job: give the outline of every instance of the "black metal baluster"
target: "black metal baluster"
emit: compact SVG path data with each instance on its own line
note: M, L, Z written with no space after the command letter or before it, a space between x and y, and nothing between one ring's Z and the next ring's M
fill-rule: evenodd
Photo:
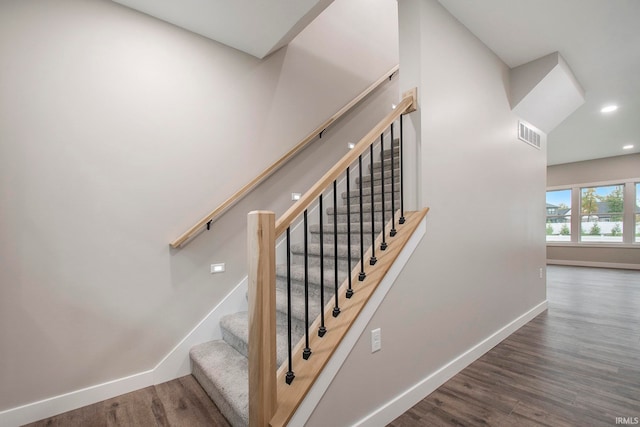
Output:
M324 310L325 303L324 298L324 241L323 218L323 198L322 193L319 197L319 217L320 239L320 298L321 304L320 308L321 324L319 328L318 333L319 337L323 337L326 333Z
M346 172L346 183L347 205L347 250L348 272L348 288L346 293L346 297L351 298L353 294L352 284L351 269L351 220L350 197L350 169L351 168L347 167ZM336 264L338 261L336 258Z
M381 141L380 145L381 153L381 194L382 216L382 241L380 249L384 251L387 247L385 235L385 201L384 180L385 182L384 175L384 137L381 133ZM372 205L372 215L374 210Z
M395 228L395 176L394 153L394 124L392 121L391 126L391 202L392 210L391 208L392 222L392 227L390 231L390 237L396 236L397 232Z
M334 228L334 285L335 287L334 292L335 304L332 313L333 317L337 317L340 313L339 302L339 296L338 289L339 285L338 262L337 264L338 256L338 242L337 225L338 227L337 218L337 212L338 208L337 203L337 183L334 179L333 186L333 196L334 216L333 214L334 222L333 220Z
M288 331L287 335L288 339L288 371L286 374L286 383L290 385L295 377L292 367L292 334L291 313L292 309L291 304L291 261L290 238L290 227L288 227L286 231L287 262L287 325Z
M400 194L401 212L401 216L399 220L399 224L404 224L406 220L404 216L404 192L403 169L403 115L400 115L400 137L399 144L400 166Z
M308 233L307 210L305 210L303 214L304 232L304 277L305 311L305 348L303 351L303 359L307 360L311 356L311 351L309 347L309 313L308 290Z
M370 185L370 193L371 207L371 234L372 238L371 251L370 265L375 265L377 261L375 254L375 216L373 211L374 203L374 190L373 167L373 159L374 155L373 142L370 146L370 171L371 169L370 178L371 176ZM362 187L362 178L360 184Z
M366 274L364 270L364 235L363 222L364 224L363 215L363 202L362 179L362 155L360 155L358 160L359 162L359 183L360 181L359 190L359 206L360 210L359 214L360 224L360 263L361 269L358 278L359 281L363 281L366 277Z

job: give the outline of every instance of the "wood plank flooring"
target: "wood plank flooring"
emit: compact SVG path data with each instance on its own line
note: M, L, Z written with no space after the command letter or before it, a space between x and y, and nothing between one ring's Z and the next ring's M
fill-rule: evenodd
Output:
M483 356L389 425L393 427L426 426L616 426L616 417L625 417L627 422L640 415L640 271L615 270L575 267L549 266L547 272L549 310L537 317ZM62 427L89 426L229 426L226 421L191 375L170 382L147 388L27 425L31 427L56 426Z
M622 425L626 421L637 424L640 417L640 271L633 271L557 266L547 266L549 309L520 329L390 424L394 427L409 426L607 426Z
M153 426L166 427L228 427L229 424L194 378L190 375L154 386L147 387L143 389L33 423L27 426L32 427L120 427L124 426L139 427Z

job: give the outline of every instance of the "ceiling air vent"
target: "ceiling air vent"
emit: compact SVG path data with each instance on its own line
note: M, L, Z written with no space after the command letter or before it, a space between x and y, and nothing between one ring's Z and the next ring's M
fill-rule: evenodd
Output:
M532 129L528 127L525 123L519 122L518 138L523 141L539 149L540 147L540 134L536 132Z

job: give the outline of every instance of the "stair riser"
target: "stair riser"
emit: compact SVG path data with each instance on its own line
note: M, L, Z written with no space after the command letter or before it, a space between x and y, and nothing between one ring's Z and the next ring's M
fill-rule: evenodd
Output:
M385 193L390 194L393 187L395 192L400 192L400 184L399 179L395 179L395 186L392 187L390 177L389 180L385 182L384 191ZM371 192L370 183L364 186L362 192L364 197L370 197ZM374 195L382 193L382 185L375 185L374 181ZM359 190L358 188L354 190L352 189L350 190L351 196L355 198L359 197ZM342 192L341 196L344 200L346 197L346 192Z
M391 159L391 150L386 148L383 154L383 158L386 159L384 160ZM400 158L400 154L399 149L400 148L396 147L393 152L394 160L398 160Z
M347 222L337 224L337 234L343 234L347 233ZM324 231L324 235L334 234L334 224L327 224L323 226ZM350 225L352 234L357 234L360 230L360 223L352 221ZM309 228L309 232L313 234L319 234L320 230L319 225L315 224ZM371 232L371 222L369 221L363 223L364 234ZM381 228L381 224L375 222L375 231L378 232Z
M380 171L376 171L373 176L374 181L374 185L381 185L382 175ZM385 185L389 183L391 178L392 172L390 169L385 168L384 178L385 180ZM362 180L364 187L370 186L371 176L367 173ZM395 167L393 174L398 181L400 176L400 169ZM355 182L357 187L361 181L357 176Z
M344 271L350 271L356 266L360 259L359 252L358 255L352 257L351 264L351 268L348 268L348 260L345 258L338 258L338 266L339 270ZM334 268L335 264L333 256L329 256L325 255L324 260L324 268L330 269ZM318 267L320 264L320 257L316 255L309 255L309 267ZM292 262L300 263L304 263L304 256L300 254L292 254ZM366 247L365 250L366 253Z
M352 231L351 236L351 244L359 244L360 240L359 228L358 224L353 230L357 230L357 232ZM338 233L337 238L337 242L340 244L348 244L348 235L345 233ZM323 237L325 243L331 244L334 243L335 237L333 233L325 233ZM365 232L363 241L366 248L371 244L372 237L370 232ZM317 233L310 233L310 243L320 243L320 235Z
M238 334L233 330L226 327L224 321L220 323L223 340L233 347L237 351L244 356L248 358L248 329ZM276 311L276 318L277 332L276 336L277 354L277 362L279 366L286 360L287 336L287 317L282 313ZM292 317L292 341L295 345L304 335L304 322Z
M286 269L284 265L278 265L276 268L276 285L284 290L286 287ZM320 273L318 265L309 268L308 272L309 276L309 284L319 289L320 284ZM292 287L297 283L304 284L304 272L303 268L291 269L291 275ZM325 269L324 283L325 289L334 287L335 277L335 272L333 268L329 269ZM338 282L341 283L346 279L347 275L346 271L338 271Z
M237 427L248 427L248 414L246 410L248 404L247 387L249 383L237 384L237 379L247 377L247 361L244 357L222 340L218 340L208 343L204 343L193 348L190 352L190 357L192 361L192 374L196 379L232 426Z
M351 222L359 222L360 204L351 204L350 206ZM362 209L363 213L371 212L372 208L371 203L362 203ZM375 202L373 206L374 212L382 212L382 202ZM385 212L388 212L390 214L392 207L390 200L385 200ZM347 206L339 206L337 210L337 214L347 214ZM327 215L330 220L333 215L334 208L327 208ZM396 198L395 203L395 207L397 210L400 206L400 200ZM370 222L370 217L368 220L364 219L365 223ZM346 216L344 221L346 224Z
M320 287L318 283L308 283L309 297L311 299L320 300ZM292 281L291 288L292 295L298 294L296 295L304 296L304 282L298 281ZM334 277L332 274L330 277L331 282L329 284L326 279L324 290L325 296L325 300L328 300L329 296L334 295L334 285L333 281ZM286 294L286 278L277 277L276 282L276 286ZM339 287L343 281L339 280Z
M360 244L352 243L350 250L348 250L346 245L339 245L336 249L334 244L326 244L322 245L324 256L326 258L333 258L336 250L337 249L337 255L339 259L347 259L348 255L352 258L359 256ZM306 250L307 254L311 256L319 256L321 251L321 246L318 244L309 244ZM291 246L291 252L292 256L303 255L305 251L304 245L297 244ZM292 264L296 264L296 262L292 259ZM299 263L300 267L304 265L303 263Z
M400 193L398 188L393 194L385 192L384 197L385 203L391 203L393 197L398 204L400 200ZM359 206L360 202L359 196L351 196L351 206ZM378 203L382 201L382 194L378 193L374 195L374 203ZM363 196L363 204L371 205L370 199L371 200L370 194L366 196ZM346 205L347 201L346 193L342 198L344 204Z
M382 221L382 211L376 211L374 215L374 221L379 228ZM342 213L338 213L337 218L338 224L342 224L346 223L347 219L347 215ZM371 212L363 212L363 221L367 224L371 222ZM392 216L390 210L385 214L385 223L391 219ZM333 224L334 219L332 214L328 218L328 223ZM359 214L357 219L359 220ZM352 217L353 220L353 214Z
M304 307L300 307L299 310L292 312L292 331L296 331L292 335L292 346L296 345L300 339L304 337L305 330ZM276 312L276 319L277 323L287 326L286 304L283 306L278 308ZM315 308L309 310L309 327L320 314L319 308L319 304L315 304ZM316 333L318 332L311 329L310 328L309 333ZM286 342L282 343L286 346Z
M371 169L371 165L367 165L367 170L369 173L373 170L374 173L379 172L381 172L381 168L382 164L378 161L379 162L374 162L373 167L373 169ZM389 158L390 159L385 159L384 164L384 166L385 172L391 169L392 165L391 159ZM393 168L395 169L399 169L400 162L398 157L394 157Z

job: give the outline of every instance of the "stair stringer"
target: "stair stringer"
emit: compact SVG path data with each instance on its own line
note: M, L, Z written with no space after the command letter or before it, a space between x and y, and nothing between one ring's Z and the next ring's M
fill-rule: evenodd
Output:
M374 292L342 340L289 421L288 426L302 426L306 423L345 361L379 306L418 246L426 232L426 216L424 216L391 267Z

